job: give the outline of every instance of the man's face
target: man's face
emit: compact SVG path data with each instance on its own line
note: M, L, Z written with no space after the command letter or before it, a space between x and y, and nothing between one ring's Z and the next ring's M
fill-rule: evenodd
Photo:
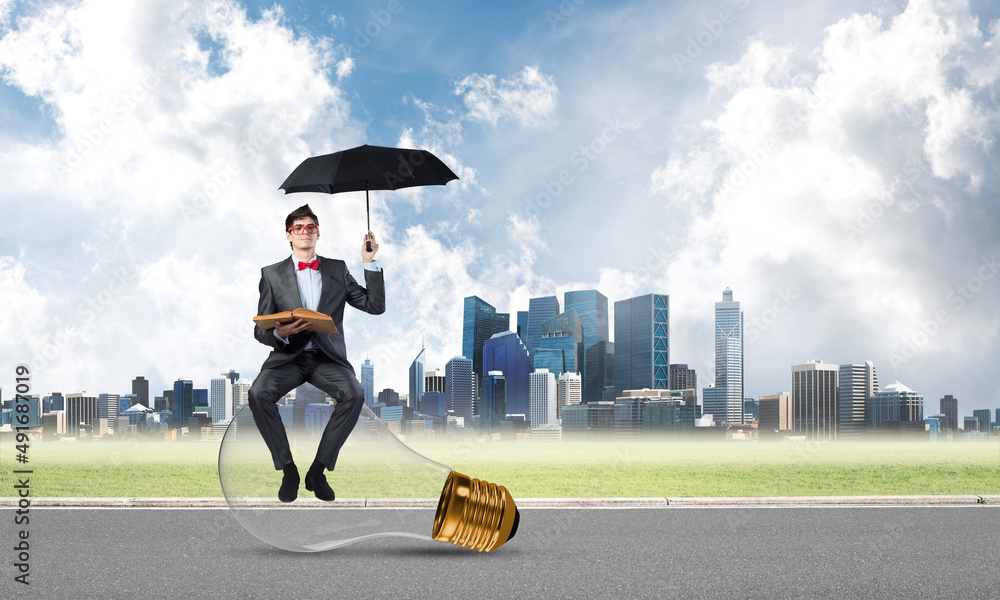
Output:
M296 219L293 224L286 233L286 237L295 250L308 251L314 250L320 234L318 228L310 217ZM312 234L309 231L310 227L315 228Z

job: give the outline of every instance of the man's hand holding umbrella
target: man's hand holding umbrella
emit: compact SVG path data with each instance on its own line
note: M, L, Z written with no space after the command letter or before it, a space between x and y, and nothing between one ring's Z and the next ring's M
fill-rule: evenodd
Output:
M362 258L364 263L371 263L375 254L378 250L379 246L376 242L373 232L370 229L362 241L361 250Z

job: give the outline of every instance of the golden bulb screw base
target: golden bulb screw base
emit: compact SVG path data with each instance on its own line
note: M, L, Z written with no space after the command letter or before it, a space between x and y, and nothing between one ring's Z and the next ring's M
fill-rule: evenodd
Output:
M503 486L483 481L452 471L446 480L435 516L432 534L433 539L480 551L488 552L500 547L515 535L519 519L519 513L512 497Z

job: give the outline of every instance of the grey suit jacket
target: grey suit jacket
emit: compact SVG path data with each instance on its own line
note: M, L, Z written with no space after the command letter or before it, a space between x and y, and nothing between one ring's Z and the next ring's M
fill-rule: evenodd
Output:
M272 330L263 330L255 324L254 335L257 340L273 349L260 369L274 368L294 358L303 351L309 339L334 361L354 371L353 367L348 361L342 321L346 303L371 314L381 314L386 311L383 272L365 270L366 287L361 286L349 272L344 261L317 256L322 283L322 290L317 311L331 316L340 334L336 335L309 331L304 331L290 336L288 344L277 338ZM263 315L292 310L303 306L298 290L292 256L282 261L262 268L258 314Z

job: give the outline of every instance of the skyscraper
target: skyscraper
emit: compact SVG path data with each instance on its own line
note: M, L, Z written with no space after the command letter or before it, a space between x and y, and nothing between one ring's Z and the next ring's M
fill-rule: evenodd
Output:
M443 391L429 391L424 393L419 404L419 412L431 416L442 417L446 416L446 406L445 395Z
M517 311L516 316L517 323L515 332L522 341L522 343L526 344L526 340L528 325L529 311Z
M248 403L248 394L252 384L252 379L240 377L233 384L233 412L234 416L244 406Z
M867 361L863 364L844 364L839 366L838 399L838 440L857 440L867 428L866 411L867 401L879 389L876 372L872 361Z
M555 423L557 417L556 402L556 381L554 375L546 369L538 369L530 374L530 389L529 393L530 401L530 422L532 429Z
M689 368L688 364L670 364L670 380L671 390L677 391L688 390L697 390L697 378L695 370Z
M557 418L562 419L562 411L564 407L569 406L577 405L581 403L582 395L582 377L577 373L564 372L560 375L556 382L556 394Z
M370 406L377 401L374 389L374 366L367 356L361 366L361 383L365 398L365 404Z
M923 422L923 397L898 381L894 381L875 393L869 400L867 408L868 427L873 430L879 428L884 421Z
M539 355L547 351L554 351L562 357L555 369L548 368L557 378L562 372L581 373L584 358L583 349L583 330L581 322L574 310L567 311L542 323L542 336L539 342L538 351ZM535 362L535 370L543 366Z
M229 377L225 376L212 378L210 381L210 395L211 417L213 423L227 423L231 421L233 417L233 384Z
M610 343L608 301L607 297L596 290L567 291L564 295L564 311L575 311L581 322L583 330L583 360L580 370L582 382L582 402L598 401L606 383L603 376L592 376L590 372L601 368L607 361L607 355L602 356L598 351L589 352L598 342Z
M118 411L119 415L120 415L129 409L134 405L138 403L136 395L132 394L122 394L119 399L119 407Z
M838 365L824 363L820 360L811 360L804 364L791 366L793 407L792 412L792 430L806 435L810 439L824 441L835 441L837 437L837 403Z
M474 413L474 376L472 368L472 360L462 356L457 356L447 361L445 369L446 373L445 392L446 410L453 411L453 415L457 417L465 417L467 421Z
M946 395L940 399L940 413L945 415L946 419L945 420L944 427L948 428L957 433L958 427L958 421L957 398L951 395Z
M64 410L64 398L61 392L53 392L42 397L43 413L55 412Z
M623 390L660 389L669 389L669 295L648 294L643 296L615 302L614 385L616 397L621 397Z
M391 388L385 388L377 394L377 399L380 404L398 404L400 401L400 394Z
M107 420L110 433L114 433L114 423L117 418L120 398L118 394L101 393L98 397L98 418Z
M738 301L733 301L733 292L727 287L723 292L723 301L715 303L715 386L710 398L703 395L704 414L713 414L716 423L742 424L744 420L743 410L744 402L744 378L743 315Z
M132 382L132 394L136 395L139 403L148 408L150 408L149 399L149 381L142 376L137 376Z
M491 433L499 431L501 424L506 418L506 379L501 371L488 371L483 380L480 393L480 426L485 430Z
M545 297L533 298L529 300L527 333L525 345L528 350L530 360L534 361L534 354L539 345L542 333L542 323L556 316L560 313L560 309L559 302L556 296L547 296Z
M313 435L318 435L323 432L332 414L333 406L324 402L322 403L311 403L306 406L304 412L304 427L306 432Z
M585 370L582 397L582 403L598 402L602 400L602 396L605 389L610 386L614 386L615 351L613 342L600 340L585 350Z
M529 375L530 371L528 350L517 335L509 331L496 334L484 344L483 364L486 371L497 371L503 373L505 380L506 415L511 419L520 420L529 420Z
M193 381L179 379L174 382L171 399L172 428L178 429L188 426L188 421L194 413Z
M422 346L420 351L411 364L409 368L409 386L408 390L409 406L416 408L425 391L425 362L424 360L425 350Z
M608 299L596 290L584 290L582 291L569 291L564 294L564 312L574 311L580 320L582 326L584 351L599 341L610 341L609 328Z
M508 331L510 324L509 313L497 313L495 308L475 295L464 298L462 351L464 356L473 361L473 371L480 380L484 371L483 370L482 353L484 342L497 333Z
M792 395L784 392L779 394L759 396L759 432L792 431Z
M92 427L94 421L97 417L98 407L98 396L84 392L66 394L64 400L64 404L66 416L66 435L70 437L77 437L81 426Z
M670 382L671 390L683 392L684 404L690 406L697 405L697 378L695 370L688 368L688 364L670 364Z
M977 431L989 433L991 430L991 418L989 409L981 409L977 410L973 410L973 415L979 422L979 427Z
M432 392L439 392L444 393L445 389L446 374L444 370L439 368L436 368L425 371L425 393Z
M194 412L203 412L207 415L210 415L209 390L206 388L202 389L196 388L192 390L193 408Z

